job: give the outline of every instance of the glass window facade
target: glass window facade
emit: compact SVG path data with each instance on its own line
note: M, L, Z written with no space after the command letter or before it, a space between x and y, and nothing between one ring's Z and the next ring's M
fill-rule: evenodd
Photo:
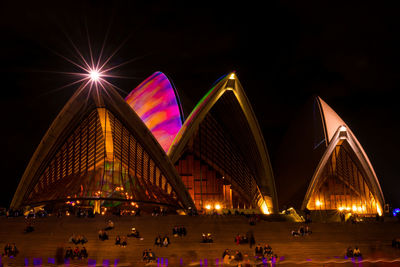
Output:
M87 200L88 203L99 198L103 200L102 205L113 205L122 201L133 202L148 202L172 205L178 207L180 204L172 187L168 182L163 172L143 147L114 114L105 108L95 108L86 116L51 156L39 177L32 190L28 190L29 194L24 197L24 204L39 203L53 201L67 201L73 199Z

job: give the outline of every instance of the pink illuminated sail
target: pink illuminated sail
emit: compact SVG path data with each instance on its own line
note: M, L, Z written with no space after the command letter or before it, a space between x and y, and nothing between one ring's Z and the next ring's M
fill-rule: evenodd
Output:
M161 72L155 72L132 91L125 99L125 100L138 115L150 130L165 151L167 152L176 135L182 126L182 114L178 95L168 78Z

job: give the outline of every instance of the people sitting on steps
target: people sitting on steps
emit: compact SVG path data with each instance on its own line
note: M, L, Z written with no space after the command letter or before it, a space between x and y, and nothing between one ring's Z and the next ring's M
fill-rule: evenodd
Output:
M206 235L206 233L202 233L202 243L212 243L213 241L212 235L211 233L207 233Z
M142 257L143 261L148 262L146 263L154 262L156 259L156 257L154 253L151 249L145 249L142 254Z
M237 245L242 244L247 244L249 241L247 236L246 235L242 235L238 234L235 237L235 242Z
M114 222L112 220L108 220L106 228L103 230L108 231L114 229Z
M263 250L263 255L265 255L269 256L273 254L273 252L271 246L269 244L265 244Z
M262 246L260 245L262 244L257 244L257 246L255 248L255 254L256 258L262 258L263 254L264 254L264 250Z
M4 252L3 256L10 257L16 257L19 251L18 250L14 242L13 244L8 243L4 248Z
M73 251L71 247L66 248L65 259L85 259L88 257L88 253L85 247L82 247L81 251L77 246Z
M71 247L69 247L66 249L65 258L66 259L72 258L71 259L73 258L73 251Z
M82 235L78 235L72 234L68 241L71 243L74 243L75 245L79 244L83 244L82 245L88 242L88 241L86 237Z
M235 253L234 257L234 261L238 262L239 263L243 261L243 257L242 253L238 250L236 250Z
M131 231L131 233L126 236L131 237L140 238L140 234L138 230L136 228L132 228Z
M107 231L105 231L101 229L100 231L99 229L98 236L101 241L103 241L108 240L108 236L106 232Z

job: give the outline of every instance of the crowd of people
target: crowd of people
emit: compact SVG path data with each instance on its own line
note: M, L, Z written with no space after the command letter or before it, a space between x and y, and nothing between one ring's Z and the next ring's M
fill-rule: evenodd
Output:
M271 262L272 263L277 261L278 255L273 252L272 248L269 244L265 244L263 247L261 244L258 244L255 248L255 255L257 260L260 260L265 263L267 262L267 263Z
M168 236L169 235L165 235L162 239L161 235L159 235L155 238L155 242L154 245L161 247L168 247L169 243L170 245L170 240Z
M183 226L174 226L172 230L172 235L175 237L181 237L186 236L187 232L186 228Z
M120 246L124 248L127 246L127 238L126 236L122 236L122 238L118 235L117 234L115 241L115 245Z
M156 257L154 252L150 249L145 249L142 254L142 258L146 263L153 262L156 260Z
M248 244L250 245L250 249L254 244L255 246L255 240L254 235L252 231L248 231L245 235L238 234L236 235L234 240L237 245L244 244Z
M71 246L66 249L65 258L66 259L85 259L88 257L88 253L85 247L83 246L80 250L78 247L74 247L76 248L72 250Z
M239 250L235 250L234 252L228 249L227 249L223 252L222 256L223 264L226 265L230 266L234 265L235 266L242 267L253 266L250 261L250 259L248 255L246 254L243 255Z
M213 238L211 233L202 233L202 241L200 242L205 243L213 243Z
M103 229L100 229L98 233L98 236L101 241L104 241L109 239L107 232Z
M15 244L16 243L9 244L11 243L9 243L5 245L4 250L4 254L3 252L2 256L11 257L16 257L18 253L18 250Z
M88 242L87 238L83 235L80 235L72 234L69 239L68 242L72 243L76 245L81 244L83 245Z
M354 250L351 246L347 248L346 252L346 256L349 258L357 257L361 257L362 255L360 249L356 246L355 246Z
M296 237L300 236L311 235L312 233L312 231L311 231L309 226L307 224L304 228L304 226L300 226L299 229L295 230L293 230L291 231L291 235Z

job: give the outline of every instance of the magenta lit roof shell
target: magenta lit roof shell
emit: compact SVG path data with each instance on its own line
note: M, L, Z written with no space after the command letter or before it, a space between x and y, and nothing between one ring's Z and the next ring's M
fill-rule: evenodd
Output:
M176 135L182 127L183 115L178 95L173 85L169 80L166 75L161 72L155 72L129 93L125 100L130 106L139 116L149 129L162 147L166 153L167 152Z

